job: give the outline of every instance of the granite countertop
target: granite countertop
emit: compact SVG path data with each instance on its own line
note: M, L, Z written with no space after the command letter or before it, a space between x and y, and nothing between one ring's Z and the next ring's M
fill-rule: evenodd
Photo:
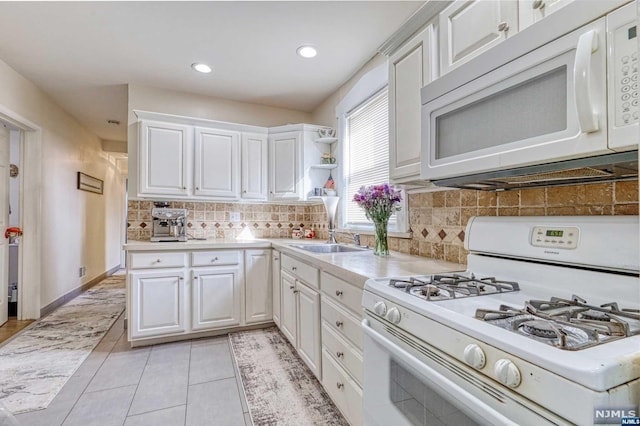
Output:
M386 257L374 256L372 250L357 251L342 253L313 253L293 246L304 244L322 244L326 241L304 239L300 240L286 239L225 240L220 239L190 240L186 242L167 242L131 241L123 246L126 251L189 250L221 249L274 248L285 254L291 255L315 266L321 270L334 275L359 287L363 287L366 280L370 278L438 273L461 271L467 269L465 265L395 252Z

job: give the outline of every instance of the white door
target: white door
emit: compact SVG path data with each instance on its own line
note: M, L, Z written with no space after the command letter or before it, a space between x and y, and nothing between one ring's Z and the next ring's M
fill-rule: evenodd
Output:
M281 271L281 306L280 329L294 347L296 347L297 343L296 339L297 333L296 327L297 307L295 289L295 279L285 271Z
M129 278L131 297L131 308L130 313L134 314L129 320L131 324L131 337L136 338L177 334L186 332L185 309L186 298L184 269L173 269L161 271L129 272Z
M256 249L254 250L245 250L245 320L246 324L256 323L269 321L273 319L272 310L273 305L272 298L271 267L271 250L267 249Z
M432 45L434 38L434 25L430 25L389 58L389 83L390 145L390 175L393 179L412 177L419 177L420 169L421 134L421 94L420 89L433 79L432 67L435 62L432 57L435 50Z
M266 134L242 133L241 156L241 197L245 199L267 200L268 196L268 176L267 172L268 164L268 139Z
M151 195L166 195L185 196L189 194L188 170L190 166L190 151L193 147L191 127L175 124L140 121L139 152L139 193Z
M320 326L320 298L319 293L302 284L299 280L296 287L298 302L298 352L303 359L318 378L321 378L321 349Z
M192 330L205 330L237 325L241 322L241 269L237 266L230 266L206 269L194 269L192 277Z
M236 199L239 195L240 167L239 146L239 133L221 130L204 128L195 128L195 180L194 195Z
M0 126L0 231L4 231L9 226L9 172L8 168L10 143L10 134L8 129L4 126ZM0 325L4 324L8 319L8 239L0 237Z
M299 146L302 135L296 131L269 136L269 153L270 195L270 199L300 199L302 181L302 177L300 171L300 151Z
M273 319L276 325L280 326L281 308L281 297L280 274L280 252L273 250L272 253L272 273L273 301L273 305L272 309L273 315Z
M439 35L441 76L465 62L496 45L518 32L518 2L509 0L495 1L474 0L476 1L456 0L439 14Z

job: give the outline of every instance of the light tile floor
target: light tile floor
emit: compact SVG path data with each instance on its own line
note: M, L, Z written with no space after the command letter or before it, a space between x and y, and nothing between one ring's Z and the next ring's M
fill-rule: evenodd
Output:
M22 414L16 416L21 426L108 426L112 425L195 426L203 425L236 426L252 425L238 375L233 361L227 336L172 343L132 349L126 341L123 319L121 316L98 345L46 409Z

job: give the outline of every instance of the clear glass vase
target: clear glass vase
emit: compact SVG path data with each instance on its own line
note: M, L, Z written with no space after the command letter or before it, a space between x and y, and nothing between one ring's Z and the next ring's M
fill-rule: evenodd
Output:
M389 252L387 236L387 225L388 225L387 221L382 221L374 220L375 234L374 251L374 255L383 256L388 256Z

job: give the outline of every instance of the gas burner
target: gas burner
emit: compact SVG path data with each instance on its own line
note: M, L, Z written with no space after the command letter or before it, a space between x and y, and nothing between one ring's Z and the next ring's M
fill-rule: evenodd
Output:
M559 334L559 330L551 323L547 321L543 320L533 320L522 323L520 326L525 333L544 338L557 338Z
M401 279L389 279L389 286L394 288L403 289L408 293L429 301L434 301L445 300L499 293L518 291L519 287L517 282L498 280L494 277L478 278L472 273L468 276L459 274L441 275L435 275L417 278L413 277Z
M552 298L548 301L534 300L526 302L523 309L515 308L501 304L499 310L477 309L475 314L476 318L506 329L566 350L577 350L619 339L625 337L640 334L640 315L632 311L619 309L617 303L610 303L600 306L592 306L587 304L585 300L577 296L573 296L571 300Z

